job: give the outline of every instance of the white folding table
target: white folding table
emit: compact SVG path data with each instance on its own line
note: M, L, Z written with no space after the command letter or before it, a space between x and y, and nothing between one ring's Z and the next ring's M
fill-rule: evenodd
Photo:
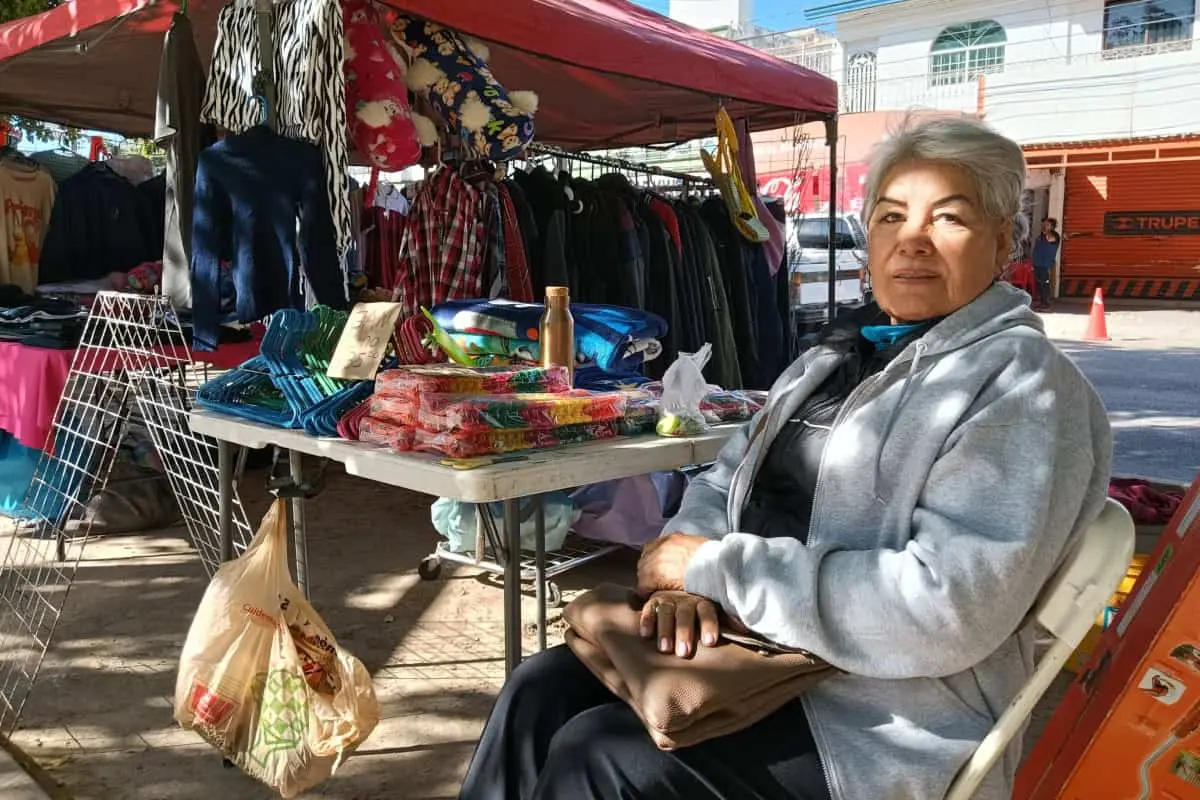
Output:
M503 535L507 554L504 563L505 672L510 672L520 663L522 652L520 577L520 499L583 485L712 462L739 424L722 425L696 437L666 438L653 435L619 438L520 454L520 458L467 469L449 465L435 455L398 453L380 446L334 438L313 437L300 430L282 429L199 409L190 413L191 430L217 439L219 450L219 519L222 559L233 557L232 508L235 446L257 448L274 445L288 452L293 481L301 483L300 458L303 453L343 463L348 474L400 488L477 504L503 502ZM545 636L545 558L544 525L537 525L535 576L540 638ZM298 585L306 586L307 557L302 498L292 498Z

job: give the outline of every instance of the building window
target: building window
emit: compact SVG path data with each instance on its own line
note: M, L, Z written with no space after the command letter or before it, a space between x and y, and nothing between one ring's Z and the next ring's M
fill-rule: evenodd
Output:
M848 59L844 84L843 111L848 113L874 112L876 101L876 55L872 52L866 51L852 54Z
M1195 0L1107 0L1104 5L1103 51L1106 58L1134 56L1159 52L1191 49L1195 16Z
M984 20L946 27L935 39L931 48L929 68L930 86L947 86L965 83L985 74L1001 72L1004 66L1006 36L1003 28L994 21Z

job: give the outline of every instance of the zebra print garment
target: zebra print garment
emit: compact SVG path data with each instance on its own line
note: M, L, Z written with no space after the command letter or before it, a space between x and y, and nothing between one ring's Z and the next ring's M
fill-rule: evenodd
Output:
M277 96L275 115L278 134L316 144L324 152L328 196L344 270L346 254L353 242L349 193L347 127L345 114L344 41L342 12L338 0L282 0L274 5L274 68ZM252 86L258 70L258 34L254 0L235 0L220 11L215 45L201 115L203 120L239 134L261 123L262 111Z

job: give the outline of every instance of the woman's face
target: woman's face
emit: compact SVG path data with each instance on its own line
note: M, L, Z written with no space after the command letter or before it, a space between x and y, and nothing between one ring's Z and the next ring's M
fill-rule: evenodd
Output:
M877 303L896 322L916 322L948 315L972 301L990 286L1001 267L1007 262L1011 241L1011 222L985 216L973 181L963 169L942 163L912 162L898 165L885 178L876 204L868 221L868 261Z

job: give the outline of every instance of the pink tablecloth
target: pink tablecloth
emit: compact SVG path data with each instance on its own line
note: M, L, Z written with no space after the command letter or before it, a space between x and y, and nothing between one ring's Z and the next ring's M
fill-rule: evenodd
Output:
M0 430L10 432L23 446L42 449L50 432L55 413L77 350L60 350L32 347L16 343L0 342ZM223 345L217 351L199 354L201 360L223 369L233 368L259 353L259 341ZM115 368L119 362L114 351L105 350L99 355L84 353L90 369Z

